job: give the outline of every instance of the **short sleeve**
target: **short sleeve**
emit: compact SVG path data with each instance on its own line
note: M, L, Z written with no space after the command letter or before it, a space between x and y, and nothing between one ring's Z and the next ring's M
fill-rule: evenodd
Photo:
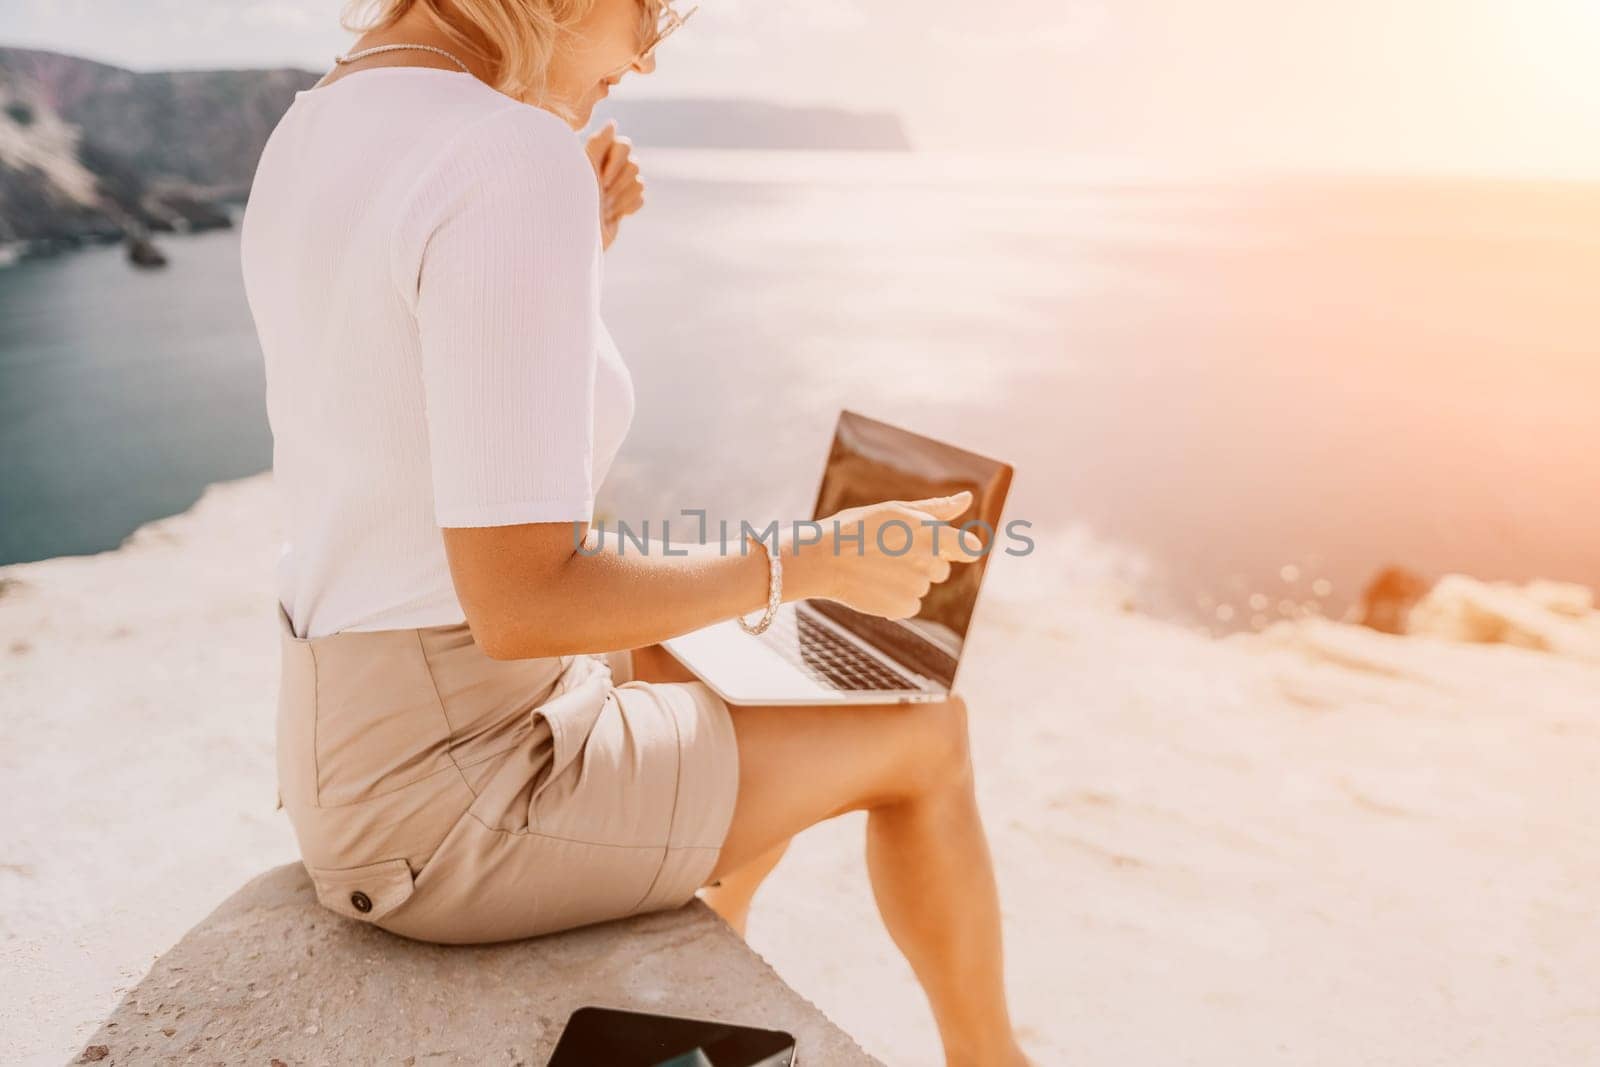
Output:
M480 119L457 136L411 200L399 261L418 328L436 523L445 527L590 520L593 503L593 404L598 341L601 269L597 179L573 131L553 115L522 104Z

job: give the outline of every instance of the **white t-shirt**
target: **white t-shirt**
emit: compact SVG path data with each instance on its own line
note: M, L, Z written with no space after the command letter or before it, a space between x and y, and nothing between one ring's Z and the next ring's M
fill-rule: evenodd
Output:
M590 520L594 499L634 414L632 380L599 316L602 268L597 178L577 137L555 114L514 101L463 72L390 66L359 72L298 95L266 143L242 224L242 265L247 296L264 354L274 477L284 508L286 539L278 566L279 596L299 636L458 623L465 619L451 581L439 528Z

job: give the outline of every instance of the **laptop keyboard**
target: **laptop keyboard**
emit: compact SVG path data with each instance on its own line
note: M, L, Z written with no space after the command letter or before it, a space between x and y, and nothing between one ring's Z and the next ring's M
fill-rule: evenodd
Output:
M779 614L761 638L788 661L826 687L846 691L882 691L915 690L920 688L916 682L864 652L804 612L788 611Z

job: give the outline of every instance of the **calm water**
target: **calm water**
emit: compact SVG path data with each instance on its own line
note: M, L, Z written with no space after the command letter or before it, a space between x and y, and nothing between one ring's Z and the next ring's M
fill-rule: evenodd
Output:
M106 551L144 521L186 509L208 482L251 474L271 465L271 439L265 416L263 372L237 266L238 234L228 231L162 242L172 263L164 272L134 271L117 248L103 248L22 264L0 272L0 551L1 562Z
M914 157L669 152L641 152L650 202L607 256L606 318L635 375L640 401L633 432L599 502L603 513L659 518L687 505L735 518L806 515L834 414L844 405L1011 460L1019 469L1010 514L1032 520L1059 549L1053 566L1120 569L1140 579L1143 605L1161 613L1250 624L1309 603L1336 613L1380 565L1514 578L1538 575L1600 583L1600 512L1593 473L1600 448L1599 192L1594 188L1467 181L1288 181L1177 186L1058 178L1039 168L934 164ZM141 522L186 508L205 483L265 469L271 462L259 359L238 279L236 233L165 241L173 266L159 274L133 273L108 249L0 270L0 561L107 550Z

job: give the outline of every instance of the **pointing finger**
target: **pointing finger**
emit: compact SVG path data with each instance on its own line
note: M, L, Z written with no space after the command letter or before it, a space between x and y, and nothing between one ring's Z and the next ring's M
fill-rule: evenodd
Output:
M908 506L935 519L952 520L965 512L972 502L972 493L968 490L963 490L957 493L942 497L929 498L911 502Z

